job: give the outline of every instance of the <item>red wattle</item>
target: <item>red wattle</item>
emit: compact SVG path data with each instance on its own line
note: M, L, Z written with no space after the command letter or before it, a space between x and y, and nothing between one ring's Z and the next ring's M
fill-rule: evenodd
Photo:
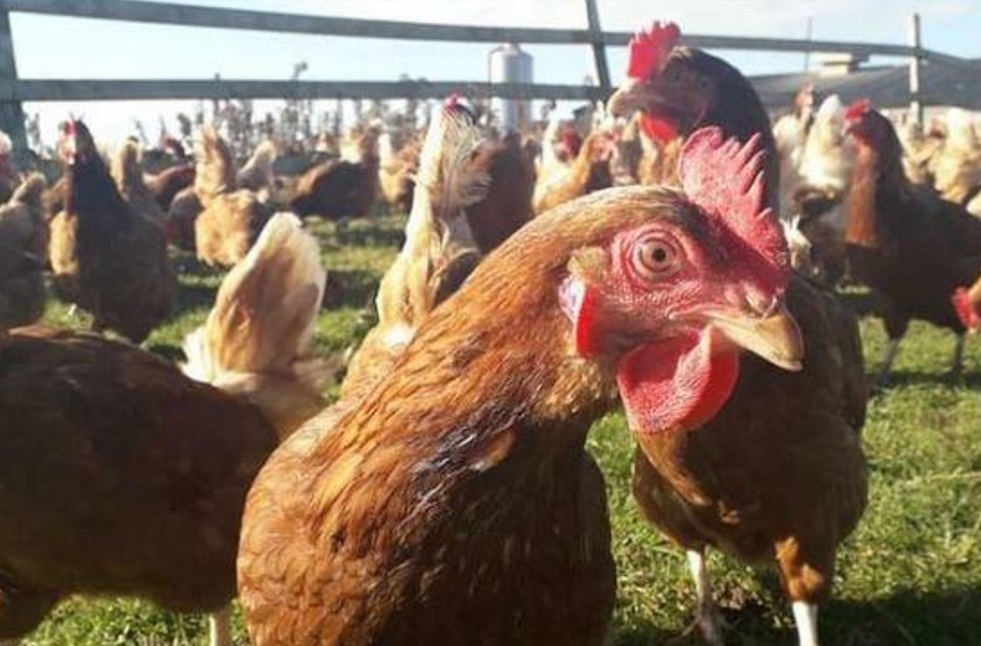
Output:
M691 429L701 426L716 416L734 390L739 375L739 354L730 348L714 350L710 331L699 336L693 335L663 340L636 348L620 359L617 373L618 385L631 430L641 433L654 433L675 429Z
M657 142L663 144L668 142L678 136L678 132L676 126L669 120L643 114L640 119L640 123L643 131L652 139Z

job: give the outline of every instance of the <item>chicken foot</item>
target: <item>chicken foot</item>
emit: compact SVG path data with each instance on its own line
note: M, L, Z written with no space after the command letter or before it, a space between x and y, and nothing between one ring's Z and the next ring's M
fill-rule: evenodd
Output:
M209 646L232 646L231 621L231 607L226 605L224 608L209 615Z
M817 618L818 612L818 605L802 601L792 601L792 609L799 640L799 646L818 646Z

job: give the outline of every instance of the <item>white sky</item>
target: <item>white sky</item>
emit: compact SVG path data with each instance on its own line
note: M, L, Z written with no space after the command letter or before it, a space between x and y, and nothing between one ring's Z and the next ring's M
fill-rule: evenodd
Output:
M176 27L17 14L12 15L12 30L20 78L211 78L217 71L227 78L286 79L297 61L309 63L304 80L396 80L402 73L434 80L486 80L487 54L492 44L442 43L375 40ZM804 38L808 18L812 18L814 39L904 43L908 14L920 12L925 46L960 56L981 57L981 0L597 0L604 29L632 31L654 19L675 19L686 33ZM323 15L456 24L583 28L586 22L583 0L184 0L190 4ZM96 133L115 139L132 132L132 118L141 118L153 135L158 114L171 114L194 104L184 103L125 102L76 105L27 104L27 111L42 111L46 132L71 109L84 113ZM524 48L533 55L536 82L578 83L594 73L591 50L584 46L532 46ZM721 54L749 74L802 70L804 55L728 51ZM625 65L625 49L613 48L608 51L614 83Z

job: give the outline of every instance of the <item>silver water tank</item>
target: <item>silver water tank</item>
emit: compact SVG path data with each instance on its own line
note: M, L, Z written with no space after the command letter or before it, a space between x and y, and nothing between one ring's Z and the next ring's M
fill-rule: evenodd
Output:
M494 48L489 55L489 79L491 83L533 83L533 71L532 56L521 50L517 44L510 43ZM511 130L518 131L528 126L531 120L531 106L530 101L494 98L491 102L491 108L498 116L498 124L502 133Z

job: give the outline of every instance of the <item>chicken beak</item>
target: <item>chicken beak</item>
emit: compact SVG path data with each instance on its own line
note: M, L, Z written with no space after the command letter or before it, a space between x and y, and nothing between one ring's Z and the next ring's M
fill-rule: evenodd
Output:
M629 117L634 110L639 108L643 103L642 99L643 89L643 81L639 79L627 79L616 91L609 99L606 105L606 109L608 114L614 117Z
M801 371L804 352L804 344L797 322L781 301L762 317L751 317L741 313L717 312L710 314L710 324L718 330L732 343L761 357L774 365L789 371Z

